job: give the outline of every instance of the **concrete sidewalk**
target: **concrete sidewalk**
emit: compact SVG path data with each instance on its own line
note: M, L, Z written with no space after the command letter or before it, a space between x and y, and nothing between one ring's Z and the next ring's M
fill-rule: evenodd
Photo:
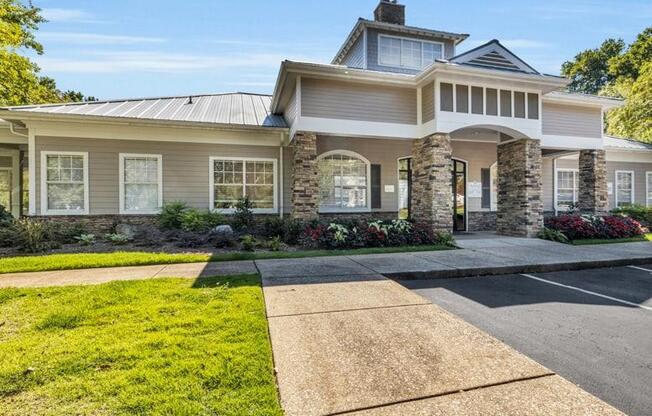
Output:
M621 415L618 411L504 344L394 282L376 274L315 276L326 271L321 266L311 270L313 276L305 277L308 268L285 273L281 278L273 262L261 260L260 264L274 358L281 399L286 415L327 415L344 414L379 415ZM349 269L353 265L345 262L329 270Z

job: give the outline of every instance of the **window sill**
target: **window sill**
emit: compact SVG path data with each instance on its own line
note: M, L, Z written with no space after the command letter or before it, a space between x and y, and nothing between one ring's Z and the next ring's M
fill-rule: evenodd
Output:
M318 212L321 214L338 213L370 213L373 211L369 208L352 208L348 209L344 208L320 208Z
M42 214L39 215L46 216L84 216L89 215L89 212L85 210L47 210L40 213Z
M274 209L252 209L252 213L255 214L278 214L279 212L277 208L272 208ZM235 214L236 210L234 209L212 209L211 211L215 213L218 213L227 215L231 215Z

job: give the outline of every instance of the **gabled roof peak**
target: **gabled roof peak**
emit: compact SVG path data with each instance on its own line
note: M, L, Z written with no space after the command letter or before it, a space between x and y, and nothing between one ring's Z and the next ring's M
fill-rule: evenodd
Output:
M539 72L504 46L497 39L493 39L483 44L450 59L451 62L463 65L468 65L492 69L521 72L532 74L540 74Z

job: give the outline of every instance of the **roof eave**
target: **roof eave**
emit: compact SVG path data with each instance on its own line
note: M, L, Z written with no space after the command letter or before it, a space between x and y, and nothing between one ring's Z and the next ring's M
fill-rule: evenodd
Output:
M576 94L560 92L554 92L547 94L542 97L544 101L571 104L600 106L604 111L621 107L625 104L624 100L614 98L595 96L589 96L581 94Z

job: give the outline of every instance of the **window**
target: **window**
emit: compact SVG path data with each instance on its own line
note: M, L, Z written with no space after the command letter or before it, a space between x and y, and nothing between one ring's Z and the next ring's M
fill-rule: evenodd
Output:
M120 192L119 197L121 214L136 213L156 213L162 205L162 155L156 155L120 154L119 180Z
M500 116L505 117L512 117L512 94L510 90L500 90Z
M325 211L332 210L358 210L368 208L367 197L369 170L369 162L353 152L337 151L321 155L318 162L319 172L320 208Z
M557 186L556 193L556 209L561 210L567 210L578 201L579 187L579 171L574 169L558 169L556 172L556 182Z
M481 168L481 208L486 209L491 209L491 172L490 168Z
M459 113L468 113L468 96L469 90L467 85L461 85L457 84L455 87L456 91L456 111Z
M234 210L239 198L248 197L254 206L254 212L261 213L275 213L277 209L276 182L277 184L276 159L224 158L214 157L210 159L210 203L212 208L228 212Z
M12 211L12 199L11 201L12 193L12 182L11 169L5 168L0 168L0 205L4 207L8 211Z
M475 87L475 86L471 88L472 106L472 113L482 115L484 114L484 91L482 87Z
M425 68L437 60L443 57L443 43L421 41L382 35L379 38L379 65L419 69Z
M652 207L652 172L646 172L646 204L648 207Z
M539 119L539 95L534 93L527 93L528 109L528 119L532 119L535 120Z
M448 83L440 83L440 106L442 111L446 111L453 112L454 95L453 90L453 85Z
M88 214L88 154L76 152L59 153L55 152L41 152L41 176L42 180L41 197L41 209L44 214Z
M616 206L618 207L632 205L634 202L634 171L616 171L615 176L616 174Z

